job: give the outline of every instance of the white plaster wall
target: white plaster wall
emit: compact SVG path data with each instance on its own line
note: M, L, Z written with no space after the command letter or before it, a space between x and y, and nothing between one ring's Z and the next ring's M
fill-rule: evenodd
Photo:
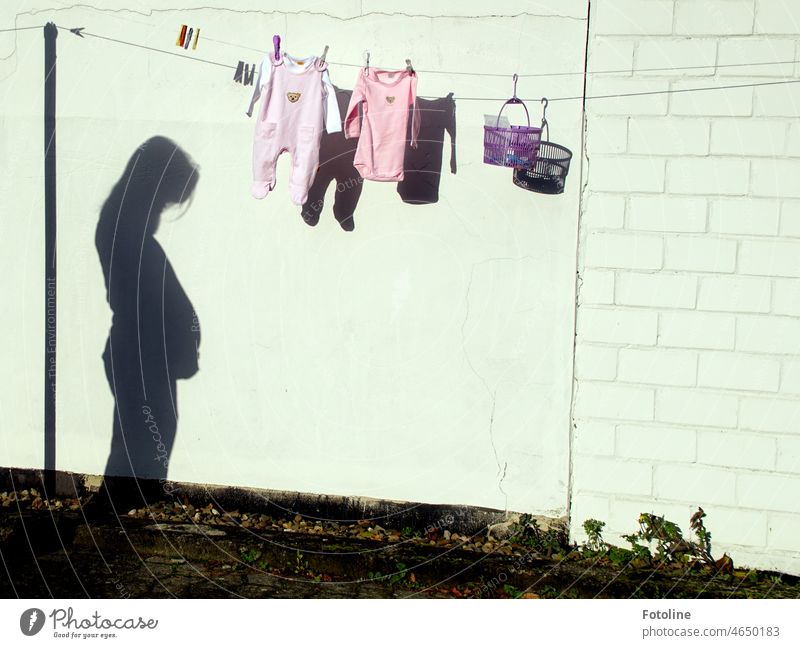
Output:
M201 165L201 180L189 211L179 219L166 218L158 235L199 316L202 328L199 374L177 386L180 423L170 466L170 479L428 502L459 503L555 514L566 512L579 176L577 161L563 196L532 195L511 185L511 171L482 164L482 115L498 111L501 101L459 101L459 97L508 97L513 73L583 70L586 2L513 2L492 10L480 2L404 3L400 14L390 2L295 2L290 13L261 10L262 2L172 2L169 10L153 3L96 2L94 8L36 1L0 10L3 24L34 25L47 21L172 51L180 23L201 26L200 47L192 55L233 65L241 58L256 62L278 32L292 54L317 54L328 43L330 62L360 63L363 49L371 50L373 65L401 67L409 55L418 69L503 72L503 78L420 73L419 94L438 97L454 91L457 103L458 175L443 175L438 205L405 206L391 184L368 183L363 190L353 233L342 232L327 205L317 228L308 228L287 196L288 157L280 159L276 191L261 203L249 196L253 123L243 114L251 91L232 82L233 71L91 38L79 39L62 29L58 37L59 269L58 468L91 473L103 470L111 436L112 401L100 358L110 322L93 236L100 207L136 146L156 133L173 138ZM3 341L13 362L2 400L4 465L41 466L41 378L43 226L41 158L42 32L0 34L4 197L2 274L17 318L3 319ZM554 139L577 152L580 147L581 101L553 103L549 115ZM581 95L583 77L576 75L521 80L518 92L527 98ZM351 88L357 68L330 65L334 84Z
M688 530L689 515L700 505L705 509L715 553L729 552L738 564L800 573L800 463L798 355L800 351L800 254L799 147L800 84L666 95L660 94L586 102L588 177L581 221L571 521L574 537L582 539L581 522L591 516L608 522L608 540L633 531L641 511L665 515ZM589 96L768 82L798 78L796 65L723 67L736 63L797 60L800 42L800 3L788 0L594 0L590 22L589 71L624 70L619 74L590 76ZM711 68L656 72L647 69L702 65Z

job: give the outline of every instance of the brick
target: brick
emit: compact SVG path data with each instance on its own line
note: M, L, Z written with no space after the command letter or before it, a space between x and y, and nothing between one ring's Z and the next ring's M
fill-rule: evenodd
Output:
M644 79L638 78L630 79L600 75L591 77L587 89L587 95L595 98L587 102L587 110L590 115L667 115L669 95L662 93L670 88L669 81L658 79ZM618 95L635 94L635 96L620 96ZM639 93L661 93L659 94L637 94Z
M673 0L655 0L651 2L642 2L638 0L616 0L612 2L598 3L597 8L593 7L592 24L592 30L595 35L642 34L668 34L672 33L673 15Z
M776 468L778 471L796 474L800 473L800 438L780 437L778 441L777 459Z
M629 420L653 420L654 394L652 389L597 383L583 382L578 385L575 410L577 418L599 418Z
M789 400L773 398L753 398L742 398L740 406L740 416L739 427L743 429L771 432L790 433L797 434L800 429L800 403L796 400Z
M753 25L754 9L752 0L703 0L699 2L695 0L677 0L675 10L675 34L698 35L707 34L725 36L741 34L751 34Z
M800 359L790 358L786 358L782 360L781 372L780 391L783 394L796 394L800 395Z
M788 317L767 315L742 315L737 317L736 336L736 350L780 354L800 354L800 319Z
M767 544L770 548L789 551L796 553L798 546L798 538L800 538L800 515L797 515L797 511L793 511L794 515L785 515L773 514L769 516Z
M633 41L624 41L617 38L608 38L596 37L590 41L589 47L588 68L590 73L623 71L627 74L631 74L633 67L633 53L634 45Z
M740 506L757 509L783 511L797 513L798 509L798 503L797 496L800 491L800 477L792 477L774 474L745 473L737 476L736 491L737 499Z
M660 237L631 234L604 233L594 232L587 235L585 263L586 266L613 268L652 269L658 269L662 267L663 247L663 242Z
M613 304L614 298L614 272L594 269L582 271L581 277L581 281L579 285L579 305L592 304Z
M707 528L712 529L712 544L748 545L762 547L767 543L767 514L759 511L752 511L735 508L726 508L714 507L711 511L705 511L709 514L705 521Z
M774 0L757 0L754 28L755 33L764 34L787 34L796 35L800 30L800 5L794 2L774 2Z
M752 194L756 196L764 196L786 198L800 198L800 183L797 178L800 173L800 160L790 159L757 159L752 161Z
M675 72L663 71L646 72L654 68L696 68L692 69L680 70L680 74L689 75L714 75L717 52L717 39L677 38L659 38L640 41L637 48L635 63L635 70L640 74L654 74L671 75ZM709 66L706 68L698 68L698 66Z
M707 507L714 504L725 505L735 505L735 475L731 472L726 470L710 468L706 466L695 466L676 464L655 465L653 483L653 491L655 496L661 499L684 501L695 506Z
M744 240L740 242L739 259L739 272L743 274L790 277L800 277L800 241L788 241L776 240L754 241Z
M588 154L590 157L596 154L617 154L626 152L628 136L628 117L610 116L593 116L586 132L591 134L587 139L586 145Z
M706 228L706 199L701 197L677 197L664 194L660 195L645 195L631 196L626 229L666 232L704 232Z
M615 303L622 305L676 308L694 308L696 295L697 279L691 276L668 273L634 273L620 272L616 282L615 297Z
M616 376L617 354L617 348L580 344L576 347L576 378L584 380L614 380Z
M754 88L753 115L759 116L796 118L800 104L800 83L776 83L772 85L764 85Z
M665 237L665 257L664 268L674 270L685 270L715 272L734 272L736 264L736 242L711 236L704 237L696 236L692 237L678 235Z
M785 150L787 134L787 126L785 122L751 118L745 119L732 119L718 120L712 123L711 130L710 152L714 155L759 156L782 156Z
M759 39L751 38L724 38L719 41L719 52L717 62L720 66L719 71L720 76L731 76L791 77L793 73L793 63L778 65L739 65L743 63L762 63L795 60L794 41L789 39Z
M735 340L735 317L730 314L674 311L661 313L660 317L658 335L658 342L659 346L709 349L733 349Z
M671 84L671 89L678 92L669 96L669 114L674 115L701 116L711 117L750 116L753 112L753 97L754 91L752 87L698 90L702 88L715 88L722 85L731 84L707 79L678 80ZM747 82L742 81L742 86Z
M624 493L632 495L650 495L652 490L652 466L648 463L599 457L576 456L574 462L574 471L576 475L583 473L582 481L585 489L597 492L616 493ZM591 476L588 481L586 475Z
M582 527L584 521L590 518L606 522L609 518L609 496L591 495L584 492L582 477L575 475L575 493L572 498L570 506L571 540L578 542L586 540L586 535ZM592 481L588 480L587 486L591 486Z
M667 164L667 190L672 193L711 195L745 195L748 191L750 168L750 162L746 159L711 157L707 158L692 158L670 159Z
M773 282L773 313L778 314L800 316L800 280L788 279L778 279Z
M736 312L768 312L770 307L771 284L769 280L755 277L723 276L711 276L701 278L698 299L697 308L701 310Z
M691 425L735 427L737 420L737 408L738 398L734 395L730 395L689 389L665 388L657 389L656 399L655 420L664 422Z
M757 470L771 470L775 468L776 454L776 440L756 434L733 434L729 432L709 431L702 431L698 433L697 451L697 463Z
M640 459L648 459L660 462L694 462L696 455L696 431L688 429L675 427L654 427L626 424L618 426L615 449L617 456L625 458Z
M800 201L790 200L781 200L780 231L781 236L788 237L793 237L800 238Z
M622 228L624 223L625 205L625 197L619 195L596 192L591 192L581 215L582 223L585 227L603 229L609 229Z
M700 354L697 385L701 386L728 389L764 391L777 391L779 383L780 363L775 359L738 353L704 352Z
M595 156L589 168L589 185L592 190L628 193L633 192L653 192L658 193L664 191L664 160L654 158L622 157L623 156L609 157Z
M706 155L709 151L709 136L710 122L705 119L682 118L634 117L629 120L628 131L628 149L630 153L641 153L653 155Z
M778 231L780 208L780 202L771 199L737 198L721 198L710 201L709 227L710 231L726 234L757 235L775 235Z
M608 422L578 420L575 425L574 449L575 455L601 455L610 456L614 455L615 447L615 424Z
M577 336L580 341L622 344L653 345L656 341L657 321L657 313L640 310L610 310L586 307L578 311L578 319Z
M697 368L697 353L688 351L663 349L619 349L619 356L618 380L624 382L674 386L692 386L696 384Z

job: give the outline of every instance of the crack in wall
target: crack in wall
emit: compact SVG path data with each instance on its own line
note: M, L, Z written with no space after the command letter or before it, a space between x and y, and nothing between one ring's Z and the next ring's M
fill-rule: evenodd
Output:
M497 396L497 388L493 392L485 378L479 373L473 364L466 347L466 340L465 329L470 316L470 296L476 268L485 264L506 261L517 262L534 259L534 255L526 255L519 257L500 257L487 259L473 264L470 272L470 276L465 293L465 315L461 326L462 350L466 361L470 369L483 385L492 402L489 418L488 431L490 442L498 469L496 476L500 476L498 487L504 498L504 511L508 512L508 497L502 485L506 477L508 461L504 461L501 467L500 458L494 440L493 430Z

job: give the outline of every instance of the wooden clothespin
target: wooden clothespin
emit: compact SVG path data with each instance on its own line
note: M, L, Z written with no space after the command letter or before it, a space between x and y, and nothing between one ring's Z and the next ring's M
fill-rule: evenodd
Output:
M200 31L200 28L197 28L195 32L193 44L192 45L192 49L196 51L197 47Z
M320 61L324 63L326 60L326 56L328 52L329 48L329 46L327 45L325 45L323 53L321 57L320 56Z
M414 73L414 69L412 65L411 61L412 60L407 58L405 61L407 66L406 68L407 72L412 73Z

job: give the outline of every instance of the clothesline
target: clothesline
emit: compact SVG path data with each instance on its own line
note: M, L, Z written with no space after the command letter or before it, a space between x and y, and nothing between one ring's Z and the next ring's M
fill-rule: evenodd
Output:
M623 93L617 93L585 96L581 95L548 98L549 102L577 100L595 100L685 93L785 85L800 83L800 78L779 80L687 88L681 88ZM234 70L236 66L115 38L86 31L82 28L57 27L82 37L87 36L153 52L169 55ZM789 60L785 61L754 62L692 66L598 71L587 71L587 75L600 74L614 74L638 72L673 71L722 68L797 64L800 60ZM417 69L418 73L485 77L510 78L509 74ZM523 78L530 78L554 76L583 75L585 72L557 72L553 73L523 73L516 76ZM509 97L467 97L455 96L460 101L504 101ZM362 64L355 64L330 61L331 65L361 68ZM40 29L44 26L36 26L1 30L2 32ZM522 99L529 102L539 101L540 97ZM240 47L244 47L223 41L215 41L220 43ZM247 49L262 52L265 50L243 46ZM422 98L435 99L435 96L417 95ZM205 37L205 40L216 40Z

